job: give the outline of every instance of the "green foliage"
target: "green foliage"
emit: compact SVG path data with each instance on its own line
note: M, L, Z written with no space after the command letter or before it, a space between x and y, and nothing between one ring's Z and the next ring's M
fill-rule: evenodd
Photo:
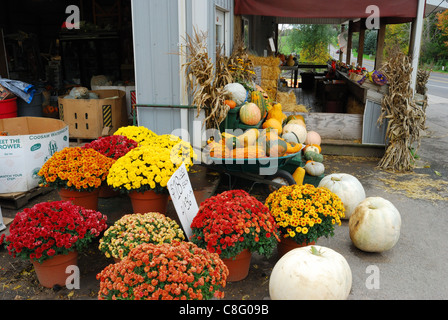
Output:
M364 47L364 54L371 55L375 55L376 53L377 32L377 31L378 30L366 30L365 36Z
M294 53L300 53L300 60L308 62L323 62L327 61L329 57L328 48L329 44L334 42L337 35L337 30L330 25L314 25L302 24L300 25L296 25L291 29L285 29L280 32L280 52L285 54Z
M442 66L448 67L448 52L447 48L448 38L448 16L448 12L447 10L439 14L432 14L425 18L424 27L422 34L422 39L420 57L420 63L429 67L434 70L440 70Z

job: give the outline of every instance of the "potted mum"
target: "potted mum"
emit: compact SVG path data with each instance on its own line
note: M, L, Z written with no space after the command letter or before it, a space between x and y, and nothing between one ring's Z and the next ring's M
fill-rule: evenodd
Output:
M114 163L110 169L107 178L107 182L113 189L129 195L135 213L155 212L166 213L166 209L168 202L168 196L167 183L175 171L184 163L188 171L193 164L193 160L196 156L190 144L177 137L170 135L165 135L161 136L155 135L146 141L145 144L133 149Z
M112 159L116 160L138 146L137 142L124 136L120 135L113 135L109 136L101 137L89 143L85 144L82 148L87 149L93 149L105 156ZM119 194L118 192L112 190L104 181L100 189L99 198L106 198L115 196Z
M101 137L89 143L85 144L82 148L87 149L91 148L104 155L115 160L123 156L128 152L138 146L137 142L124 136L120 135L112 135L110 136Z
M206 300L214 297L221 298L225 295L220 289L225 287L228 273L227 268L218 255L201 248L190 242L176 240L171 243L156 244L150 243L142 244L131 250L128 256L120 262L109 265L98 274L97 279L101 281L98 296L98 300Z
M158 135L146 127L140 126L126 126L118 129L114 134L115 135L120 135L125 136L130 139L135 141L139 144L137 145L142 145L146 144L146 142L151 140L152 138L157 136Z
M0 238L0 243L3 242L10 255L32 261L39 281L45 287L51 288L55 285L65 286L67 275L64 271L68 265L76 265L78 252L86 248L91 241L107 228L107 217L96 211L75 205L69 201L55 201L39 203L30 208L26 208L22 211L17 213L10 227L10 235Z
M76 204L95 210L97 210L99 189L102 183L107 177L110 167L116 161L107 157L92 149L87 149L79 147L68 147L53 154L44 164L38 173L42 178L42 185L52 187L58 190L61 200L72 200Z
M270 194L266 200L265 204L269 209L279 227L281 234L281 242L279 243L278 250L280 257L284 254L295 247L315 244L315 241L320 237L324 236L326 237L334 235L334 225L341 225L341 220L345 215L345 210L341 200L338 196L326 188L315 187L309 184L297 185L284 186Z
M175 240L181 241L185 240L185 236L179 225L173 220L158 212L151 212L142 214L127 214L118 220L110 227L105 231L103 237L100 239L99 248L107 258L113 257L116 261L120 261L129 254L130 250L143 243L152 243L157 244L166 243L170 243Z
M198 212L191 224L192 235L190 240L202 248L214 253L218 253L228 267L230 272L228 281L238 281L244 279L248 274L252 251L265 256L270 256L276 247L279 240L278 227L266 206L243 190L230 190L209 198L202 202Z

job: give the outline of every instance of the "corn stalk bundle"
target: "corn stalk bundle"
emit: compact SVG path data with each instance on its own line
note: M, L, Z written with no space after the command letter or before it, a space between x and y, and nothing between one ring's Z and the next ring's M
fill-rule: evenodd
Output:
M417 73L417 79L416 88L416 92L423 95L426 95L427 89L426 85L430 76L431 70L427 70L419 69Z
M384 97L382 101L382 112L378 120L381 124L384 119L388 119L388 123L386 136L389 140L385 153L378 166L383 169L397 171L401 172L412 171L414 166L414 157L413 153L419 148L420 144L421 134L425 129L426 114L424 109L415 102L412 88L410 87L412 70L411 63L411 58L403 53L398 49L394 48L388 55L389 59L382 65L381 72L387 77L389 88L389 92Z
M196 29L193 37L187 35L185 40L186 44L186 52L184 52L187 61L182 67L184 68L188 86L193 98L192 104L197 106L198 115L202 109L205 113L205 118L206 128L217 128L222 121L226 118L229 107L224 103L225 97L224 86L232 81L232 77L227 69L227 59L219 51L216 57L216 67L208 54L207 47L207 32L197 32Z

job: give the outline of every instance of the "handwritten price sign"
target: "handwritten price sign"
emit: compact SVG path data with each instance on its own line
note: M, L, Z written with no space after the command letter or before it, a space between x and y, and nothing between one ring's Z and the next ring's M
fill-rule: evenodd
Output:
M199 210L196 199L194 195L192 187L185 164L182 164L176 171L172 176L168 182L167 186L174 206L179 217L179 219L186 234L187 238L190 238L192 234L191 227L190 227L193 220Z

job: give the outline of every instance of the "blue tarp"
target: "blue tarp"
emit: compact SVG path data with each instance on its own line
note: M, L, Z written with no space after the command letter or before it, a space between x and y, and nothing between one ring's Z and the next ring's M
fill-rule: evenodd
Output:
M14 94L22 99L29 104L32 100L36 91L36 90L35 86L18 80L13 80L2 78L0 76L0 84Z

